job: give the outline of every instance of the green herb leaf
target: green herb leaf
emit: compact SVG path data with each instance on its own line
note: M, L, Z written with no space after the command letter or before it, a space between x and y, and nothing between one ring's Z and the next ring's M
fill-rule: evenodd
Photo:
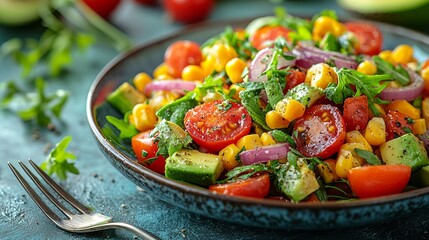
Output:
M373 60L377 68L380 73L390 74L392 77L392 79L397 81L397 82L403 86L408 85L410 82L410 78L408 72L403 68L401 64L399 64L396 66L382 59L381 57L377 56L373 56Z
M158 150L156 154L166 157L170 156L179 150L183 148L187 148L193 141L189 134L182 129L181 127L174 123L164 119L158 123L149 136L155 137L155 140L158 144Z
M271 173L275 171L274 170L271 166L264 164L252 164L254 165L241 166L237 167L226 173L226 178L216 183L234 182L238 180L248 179L249 178L255 174L259 172L267 172Z
M292 137L288 134L280 130L276 129L272 130L268 133L277 141L275 142L287 142L293 147L297 146L296 145L296 144Z
M139 132L132 123L129 122L128 119L129 114L125 114L124 118L123 119L119 119L113 116L106 116L107 121L117 128L119 130L120 134L119 133L119 138L123 139L127 138L131 138L135 135L139 133Z
M376 155L369 151L357 148L354 149L354 150L359 156L363 158L369 163L373 165L381 165L381 161L380 160Z
M75 160L76 156L72 153L67 151L67 148L72 139L72 136L65 136L60 142L56 144L55 148L53 148L48 156L42 164L40 165L41 169L45 171L48 175L56 174L59 179L63 180L67 178L67 173L79 174L78 169L74 166L75 165L67 160Z

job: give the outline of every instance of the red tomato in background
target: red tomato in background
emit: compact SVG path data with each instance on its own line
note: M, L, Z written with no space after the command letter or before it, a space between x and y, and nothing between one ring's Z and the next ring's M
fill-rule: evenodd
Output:
M376 55L381 51L383 42L383 36L380 30L374 25L370 23L364 22L349 22L344 24L349 32L354 33L359 42L358 46L356 50L357 54Z
M100 16L106 19L112 14L117 7L121 1L122 0L81 0L85 3Z
M402 192L405 188L410 178L411 174L411 167L404 165L373 165L367 166L354 168L350 169L347 176L352 190L359 198L366 198L389 195Z
M164 56L164 60L168 68L168 70L171 76L176 78L180 78L182 71L186 66L191 65L199 65L203 58L202 52L200 47L198 43L192 41L184 40L175 42L168 47L166 51Z
M136 2L140 4L146 5L153 6L158 4L158 0L133 0Z
M296 86L302 83L304 83L306 75L302 72L300 70L296 69L297 70L291 70L289 71L287 76L286 77L286 86L284 92L285 93Z
M158 150L158 145L154 141L154 137L149 137L151 130L147 130L149 131L142 132L132 137L131 142L132 148L137 158L139 163L158 173L163 174L165 173L165 158L161 156L157 156L156 153Z
M285 27L281 26L266 26L257 30L249 39L252 44L256 49L260 50L266 47L267 47L266 43L274 41L279 37L284 37L287 41L288 39L288 35L291 30Z
M191 23L201 21L207 18L213 8L214 4L214 0L163 0L164 7L167 12L172 19L179 22L186 23Z
M368 100L365 95L362 95L358 97L353 97L345 99L344 104L343 111L343 115L346 126L347 132L355 130L362 131L365 129L367 124L369 120L369 113Z
M268 195L270 188L270 179L268 174L263 174L257 177L253 177L243 180L239 180L236 182L230 183L220 184L209 186L209 190L216 193L229 195L242 196L252 197L259 198L263 198Z
M252 120L245 107L238 103L228 101L229 106L224 106L224 102L220 100L216 100L199 105L186 113L184 120L185 127L187 131L196 143L202 147L210 151L215 152L219 151L230 144L237 142L242 137L250 133L252 124Z
M328 104L324 104L322 105L314 105L308 108L302 118L298 119L294 125L293 134L292 134L297 146L297 150L307 157L314 157L316 156L325 159L336 153L344 142L346 134L345 123L341 113L338 108Z
M404 134L412 132L412 119L408 116L405 114L395 110L396 111L389 110L384 118L385 124L386 124L387 140L390 140L397 137L404 135Z

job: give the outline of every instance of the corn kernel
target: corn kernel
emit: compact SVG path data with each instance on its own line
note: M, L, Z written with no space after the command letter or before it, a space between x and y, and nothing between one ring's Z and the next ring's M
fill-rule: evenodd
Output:
M329 83L337 83L338 79L337 75L332 67L325 63L319 63L314 65L307 71L307 72L305 80L305 83L311 86L318 87L324 89L328 86Z
M429 126L429 97L425 97L422 102L422 117L424 118L426 122L426 126Z
M363 144L364 148L363 149L368 151L373 152L372 146L369 143L365 138L358 130L354 130L346 133L346 142L349 143L359 143Z
M251 134L244 136L237 141L236 146L240 149L250 150L255 148L263 146L263 144L258 134Z
M420 73L420 74L424 81L424 90L427 92L429 92L429 67L425 67L427 68L422 69Z
M356 142L351 142L353 143L345 143L341 146L339 151L345 150L350 151L353 157L352 160L352 166L354 167L358 167L363 165L366 163L365 159L364 159L357 154L355 150L356 148L364 150L367 150L364 144Z
M260 137L263 144L263 145L267 146L268 145L272 145L276 144L276 142L272 136L269 133L265 132L263 133L262 133Z
M387 110L395 110L404 114L412 118L412 119L416 119L420 118L420 109L415 108L414 106L407 101L405 100L396 100L394 101L393 101L387 105Z
M357 70L358 71L364 74L369 75L373 75L377 72L377 68L375 64L371 61L365 60L358 65Z
M204 80L205 74L204 76L204 71L202 68L202 67L195 65L187 65L182 71L181 76L183 80L190 81L200 81Z
M265 120L269 128L276 129L286 128L288 127L290 122L283 117L277 111L273 110L272 110L266 113Z
M303 116L305 111L305 105L304 105L298 101L290 98L286 98L281 100L277 103L275 107L275 111L279 113L285 119L290 122Z
M133 83L137 90L143 93L144 93L146 86L146 85L152 81L152 79L147 73L143 72L139 73L133 78Z
M205 60L200 63L200 65L203 70L204 76L208 76L212 74L215 69L215 61L213 56L207 56Z
M225 66L225 71L229 78L232 83L238 83L243 81L242 73L247 66L246 62L241 59L237 57L235 57L227 62Z
M168 91L158 91L153 94L153 95L149 100L149 105L156 111L162 107L175 100L179 98L181 96L177 93Z
M412 125L412 129L414 134L424 134L427 130L426 123L425 119L421 118L414 120L414 124Z
M384 121L383 118L377 117L373 117L375 118L370 119L365 130L365 138L368 142L370 144L373 146L378 146L386 142L386 126Z
M157 67L154 69L153 74L152 74L155 79L156 79L161 75L169 75L168 66L164 63L161 64Z
M137 130L141 132L154 128L157 121L157 118L154 111L150 105L148 104L143 103L139 103L133 107L132 113L133 119L134 124Z
M226 44L221 43L217 43L213 45L209 51L208 56L212 56L212 58L214 61L214 71L215 69L218 73L219 72L223 71L227 62L232 59L236 57L237 57L237 53L234 48Z
M398 45L392 52L392 57L395 63L406 64L412 60L413 58L413 49L410 45L404 44L400 44L402 45Z
M230 170L236 167L239 163L236 158L237 154L241 151L240 150L235 144L230 144L219 152L219 155L222 161L222 163L225 169Z
M385 50L381 51L378 55L379 57L388 62L394 64L392 63L396 63L395 62L392 56L392 51L390 50Z
M330 17L326 16L320 16L314 21L312 36L313 34L313 39L317 41L321 40L325 35L325 34L329 32L336 36L339 36L343 34L346 30L345 26L334 19Z
M335 167L335 171L338 176L342 178L347 178L347 174L349 170L353 168L353 156L351 152L347 150L342 150L338 153L337 160Z

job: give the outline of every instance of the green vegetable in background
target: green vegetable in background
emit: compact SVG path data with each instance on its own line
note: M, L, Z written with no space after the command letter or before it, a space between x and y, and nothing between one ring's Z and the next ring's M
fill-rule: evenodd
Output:
M67 178L67 173L79 174L79 170L74 166L75 165L67 160L75 160L76 156L72 153L67 151L67 148L72 139L72 136L65 136L60 142L56 144L55 148L53 148L48 156L42 164L40 165L41 169L48 173L49 175L56 174L59 179L63 180Z

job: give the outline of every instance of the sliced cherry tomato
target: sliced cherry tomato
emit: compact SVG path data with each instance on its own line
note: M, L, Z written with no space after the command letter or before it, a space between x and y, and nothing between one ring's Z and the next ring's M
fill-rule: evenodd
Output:
M344 24L350 32L354 33L358 41L358 45L356 51L357 54L376 55L381 51L383 42L383 36L380 30L374 25L370 23L366 22L349 22Z
M219 151L228 145L236 142L242 137L249 134L252 125L252 121L245 107L238 103L227 101L216 100L202 104L188 111L185 116L184 120L185 128L196 143L207 150L215 152Z
M369 120L369 113L368 100L365 95L360 95L362 96L348 98L344 101L343 114L347 132L355 130L362 131L365 129L367 124Z
M336 153L344 142L346 134L344 120L341 113L337 107L327 104L321 105L314 105L307 109L303 117L297 120L293 129L293 137L296 143L298 151L299 151L304 155L308 157L314 157L327 158Z
M109 17L117 7L121 1L122 0L107 0L109 1L103 0L83 0L83 2L87 5L95 12L100 16L106 19L109 18Z
M273 42L274 41L279 37L283 37L288 40L288 35L291 30L285 27L281 26L266 26L259 29L250 37L250 41L255 48L259 50L260 50L266 47L269 42Z
M164 174L165 170L165 158L161 156L157 156L156 153L158 150L158 144L154 141L154 137L149 137L151 130L147 130L149 131L142 132L134 136L131 141L132 148L137 158L139 163L160 174Z
M286 77L286 82L285 93L294 87L304 82L305 80L306 74L301 71L297 69L295 70L291 70L289 71L287 76Z
M263 174L257 177L253 177L243 180L238 180L237 182L221 184L213 185L209 186L209 190L216 193L221 194L252 197L259 198L263 198L268 195L270 188L270 179L268 174Z
M384 118L385 124L386 124L387 140L391 140L392 139L403 135L407 133L411 133L412 131L412 127L413 119L408 116L405 114L395 110L394 111L390 110L389 110Z
M185 40L181 41L178 41L170 45L167 49L164 56L164 60L167 66L168 66L168 70L171 76L176 78L180 78L182 71L186 66L191 65L199 65L203 58L201 49L198 43L192 41Z
M347 176L352 190L359 198L366 198L389 195L402 192L408 183L411 175L411 167L404 165L373 165L367 166L354 168L350 169Z
M213 0L163 0L164 7L167 12L172 19L179 22L186 23L191 23L201 21L207 18L213 8L215 1Z

